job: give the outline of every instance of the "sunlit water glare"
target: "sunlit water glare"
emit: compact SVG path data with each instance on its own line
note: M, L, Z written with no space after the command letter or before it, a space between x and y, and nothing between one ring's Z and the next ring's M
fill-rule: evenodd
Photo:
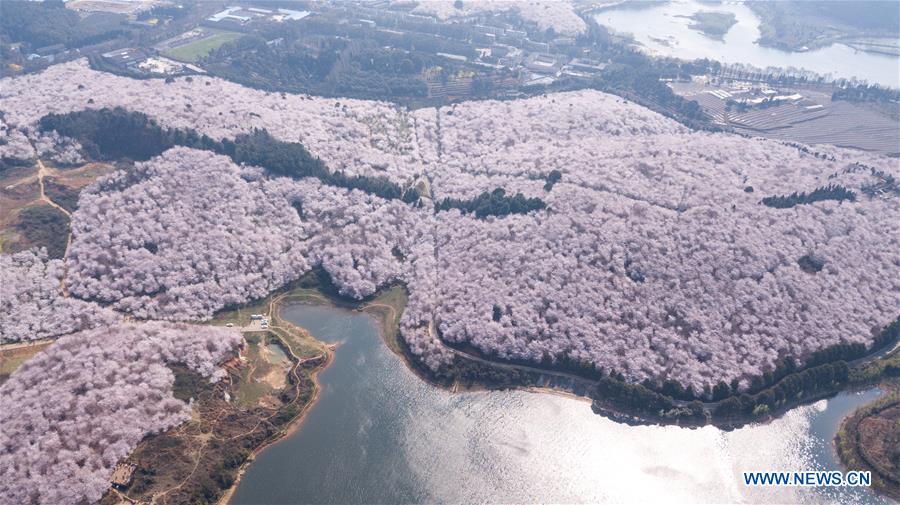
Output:
M875 390L862 395L842 395L833 400L793 410L773 423L726 432L710 427L691 430L674 427L626 426L593 414L587 402L555 395L520 392L490 392L450 393L421 382L380 340L374 322L367 315L326 307L299 305L284 308L283 316L325 341L341 342L332 365L320 375L322 395L299 431L261 454L240 483L234 497L234 504L315 503L498 503L623 503L702 503L741 502L764 503L884 503L869 492L830 492L806 488L745 488L740 472L754 470L837 470L829 441L843 413L875 396Z

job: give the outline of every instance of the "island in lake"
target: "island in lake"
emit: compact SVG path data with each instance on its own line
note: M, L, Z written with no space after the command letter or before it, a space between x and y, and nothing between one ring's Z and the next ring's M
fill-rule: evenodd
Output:
M710 38L719 39L723 39L733 25L737 23L736 16L730 12L708 11L699 11L688 17L692 22L689 28L699 31Z

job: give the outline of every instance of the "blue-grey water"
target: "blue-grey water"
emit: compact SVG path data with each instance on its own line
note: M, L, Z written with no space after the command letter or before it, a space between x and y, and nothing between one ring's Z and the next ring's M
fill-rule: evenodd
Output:
M755 42L759 37L759 18L747 7L740 2L702 3L695 0L677 0L641 9L625 8L599 12L594 17L597 22L621 33L628 33L650 53L686 59L708 58L732 64L737 63L749 64L759 68L775 67L804 69L822 75L844 78L854 78L896 88L900 87L900 57L862 52L840 43L814 50L801 52L787 51L761 46ZM689 28L692 21L686 18L699 11L733 12L737 21L720 41Z
M294 304L283 309L283 316L325 342L340 342L333 364L320 374L321 397L297 432L261 453L239 484L231 503L240 505L316 503L347 504L400 503L626 503L888 503L864 489L823 490L808 488L748 488L743 485L740 472L756 470L839 470L830 442L843 415L878 395L874 389L861 394L847 394L793 410L774 422L728 432L711 427L691 430L676 427L626 426L593 414L587 402L555 395L512 391L451 393L431 386L418 378L383 344L369 315L329 307Z

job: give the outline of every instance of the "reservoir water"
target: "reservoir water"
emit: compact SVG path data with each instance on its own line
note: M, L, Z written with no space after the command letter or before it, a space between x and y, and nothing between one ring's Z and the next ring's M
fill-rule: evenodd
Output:
M843 44L836 44L823 48L801 52L791 52L757 45L756 41L759 37L759 18L747 7L739 2L703 3L692 0L679 0L644 8L623 8L599 12L594 17L598 23L620 33L629 33L652 54L669 56L685 59L708 58L732 64L741 63L761 68L774 67L803 69L834 77L853 78L896 88L900 87L900 58L860 51ZM720 41L689 28L692 21L686 18L699 11L733 12L737 21Z
M676 427L626 426L593 414L587 402L555 395L511 391L451 393L431 386L418 378L383 343L371 316L336 308L310 305L284 306L281 316L308 330L319 340L340 343L333 363L319 376L322 396L295 433L261 453L240 482L231 503L241 505L313 503L357 504L426 502L431 503L581 503L614 502L889 503L865 489L749 488L743 485L740 472L758 470L839 470L830 442L843 415L878 395L876 389L854 395L849 393L793 410L774 422L727 432L711 427L691 430Z

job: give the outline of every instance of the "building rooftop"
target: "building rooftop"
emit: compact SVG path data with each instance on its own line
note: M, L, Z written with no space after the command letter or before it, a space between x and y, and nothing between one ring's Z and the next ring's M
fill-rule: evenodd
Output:
M310 15L310 11L301 11L278 8L278 13L282 15L284 20L300 20Z
M303 11L279 8L274 10L262 8L252 7L231 6L207 18L207 21L214 22L220 22L226 20L231 20L243 23L259 18L268 19L272 21L300 20L310 15L310 11Z
M462 62L466 62L468 59L466 56L447 53L439 52L436 53L437 56L441 56L445 58Z
M121 463L116 466L110 480L112 485L124 488L128 486L131 483L136 466L133 464L125 463Z

